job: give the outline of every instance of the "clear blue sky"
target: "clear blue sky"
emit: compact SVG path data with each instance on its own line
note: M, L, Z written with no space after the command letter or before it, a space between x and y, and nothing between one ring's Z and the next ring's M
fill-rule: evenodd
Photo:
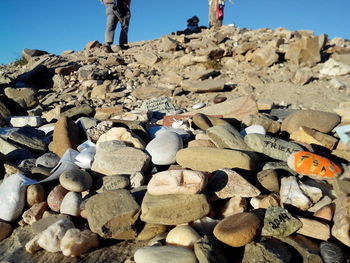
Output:
M59 0L55 1L49 0L0 0L0 64L5 64L15 60L20 57L21 52L24 48L45 50L51 53L58 54L65 50L82 50L87 42L95 39L103 43L105 23L105 7L97 0ZM238 27L251 29L284 27L290 30L308 29L314 31L316 35L327 33L330 38L339 37L350 39L350 0L234 0L234 5L226 1L224 24L234 23ZM131 0L131 9L132 15L129 33L129 42L154 39L177 30L183 30L186 26L186 20L194 15L198 16L200 20L200 25L208 26L208 0Z

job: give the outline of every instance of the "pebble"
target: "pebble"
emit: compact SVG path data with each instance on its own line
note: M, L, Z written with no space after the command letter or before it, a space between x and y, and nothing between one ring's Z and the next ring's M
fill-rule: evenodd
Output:
M26 198L27 202L27 205L30 207L34 205L35 204L43 202L45 199L45 190L42 184L33 184L33 185L29 185L27 188Z
M107 176L103 176L103 177L96 180L95 180L93 189L96 189L96 192L99 193L112 190L121 189L125 188L130 185L130 179L128 176L124 175L111 175Z
M165 263L163 262L172 263L197 263L197 259L193 251L189 249L184 247L174 246L153 246L151 247L146 247L140 248L135 252L134 257L135 263Z
M227 97L221 96L215 96L213 100L214 104L217 104L223 102L227 100Z
M69 191L76 192L82 192L87 190L91 188L92 183L92 179L89 173L85 171L78 169L72 169L74 170L69 170L65 171L60 175L59 179L60 183L63 187Z
M64 197L69 191L59 184L58 185L54 187L48 195L47 200L48 205L52 211L59 212L62 201Z
M180 194L195 194L199 193L203 190L206 185L207 181L207 177L204 173L199 171L183 170L169 170L154 174L148 184L147 188L148 192L152 195Z
M176 154L179 150L183 148L183 142L181 138L177 133L171 132L163 132L158 134L155 138L148 143L145 150L150 155L152 159L152 163L156 165L169 165L175 163L176 159Z
M325 263L344 263L346 258L345 257L343 250L337 245L331 242L326 241L322 241L320 245L320 253L324 262Z
M262 223L258 216L253 213L246 212L240 213L227 217L218 223L214 229L213 233L217 239L226 244L233 247L240 247L245 245L251 242L259 233Z
M30 209L24 212L22 216L24 222L27 224L31 225L35 222L42 218L44 212L47 210L48 206L46 202L42 202L40 203L34 204Z
M168 232L166 239L166 244L169 245L183 246L184 247L193 248L196 241L201 238L200 236L191 226L187 225L179 225Z
M81 193L73 192L68 192L64 197L61 203L60 209L60 213L63 214L65 214L73 216L79 216L80 214L80 205L82 202L82 200Z
M199 103L195 104L191 107L194 109L200 109L206 106L206 104L204 103Z
M261 185L266 189L271 192L279 193L280 186L277 172L275 171L277 170L270 169L266 169L268 170L263 170L259 172L258 171L257 178L258 180Z

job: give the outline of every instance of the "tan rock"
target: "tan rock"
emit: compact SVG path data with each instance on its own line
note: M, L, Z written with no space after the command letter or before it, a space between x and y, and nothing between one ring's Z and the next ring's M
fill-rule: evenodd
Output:
M35 204L43 202L45 199L45 192L44 187L40 184L36 184L32 185L29 185L27 188L27 196L26 200L29 207Z
M96 111L94 118L101 121L110 119L111 118L114 116L119 115L123 113L123 107L120 105L112 107L97 108Z
M277 62L279 57L278 56L276 52L276 49L271 46L264 46L266 47L259 48L253 52L251 59L252 61L253 62L259 65L264 67L268 67Z
M54 212L59 212L60 208L60 206L64 197L68 192L68 190L67 190L59 184L60 185L55 186L48 195L47 199L47 203L51 210L56 211Z
M304 142L309 144L313 144L320 145L331 150L334 149L335 146L338 141L338 139L334 138L335 137L320 132L310 128L304 126L300 126L298 130L296 130L291 134L290 138L296 141L299 141Z
M330 237L330 228L328 224L322 223L316 220L306 218L298 216L298 218L302 223L302 227L296 232L299 234L317 239L324 240L328 240Z
M276 171L277 170L268 169L267 170L263 170L261 171L257 174L257 178L260 183L263 187L271 192L279 192L280 187L279 184L278 175Z
M333 216L335 208L334 202L330 204L326 205L321 208L314 213L313 216L318 218L323 219L328 221L332 221Z
M280 123L269 118L259 113L260 114L253 115L249 115L245 117L242 121L245 125L249 126L254 125L260 125L264 127L266 131L267 131L271 133L277 133L280 129L281 125Z
M0 222L0 241L6 238L11 234L12 230L12 225L8 223L4 222Z
M211 147L216 148L216 146L209 140L199 139L195 139L197 140L193 140L189 142L188 141L188 146L189 148L194 147Z
M264 197L260 200L259 204L259 208L267 209L268 207L275 206L275 207L280 205L280 199L278 194L271 194L269 195Z
M191 226L187 225L180 225L178 226L177 226L171 230L169 232L166 238L166 244L169 245L173 245L182 246L190 248L193 248L194 244L197 240L201 238L200 236Z
M332 235L336 238L341 242L349 247L350 247L350 197L342 196L335 200L335 211L334 215L333 220L334 223L331 231Z
M222 208L221 211L221 217L224 218L228 217L232 215L244 212L248 211L247 210L247 203L246 198L238 196L234 196L229 199Z
M138 235L136 239L139 240L149 240L153 238L158 235L165 233L169 230L169 226L157 224L145 223L144 227Z
M239 213L228 217L224 219L216 225L213 232L216 238L222 242L230 246L235 247L240 247L245 245L251 242L260 231L262 223L258 216L252 213Z
M143 149L145 148L145 144L141 138L132 132L123 127L114 127L116 128L112 128L105 133L101 135L96 144L97 145L102 142L105 141L117 140L126 142L131 144L131 146L139 149Z
M319 46L319 42L318 37L314 37L313 36L309 37L303 37L299 39L293 43L290 44L286 52L285 57L288 60L296 64L312 66L321 61L320 51Z
M35 222L42 218L43 213L47 210L48 206L46 202L40 202L42 203L37 203L33 205L30 209L24 212L22 216L25 223L31 225Z

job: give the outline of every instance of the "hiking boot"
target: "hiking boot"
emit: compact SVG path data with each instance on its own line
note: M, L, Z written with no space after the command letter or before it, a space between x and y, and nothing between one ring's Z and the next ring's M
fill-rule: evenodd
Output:
M130 47L127 45L126 45L122 44L124 45L120 45L120 47L122 50L126 50Z
M104 52L109 53L113 53L113 51L110 45L104 45L103 48Z

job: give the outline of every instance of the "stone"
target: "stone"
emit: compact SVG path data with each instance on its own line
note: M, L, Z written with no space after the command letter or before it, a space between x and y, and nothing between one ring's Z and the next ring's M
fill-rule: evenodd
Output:
M69 109L63 112L61 112L60 117L61 118L67 117L68 118L76 119L79 117L84 116L88 117L93 115L95 113L95 109L94 109L87 104L83 104Z
M71 170L67 170L62 173L59 178L59 181L62 187L63 187L69 191L76 192L82 192L87 190L91 188L92 183L92 179L89 173L83 170L79 169L73 169Z
M169 98L170 96L171 98L171 90L167 88L162 88L155 86L140 86L142 87L135 88L131 93L132 96L140 100L144 100L144 102L142 106L141 107L142 110L146 110L147 111L148 106L149 107L149 111L158 111L158 109L165 110L165 111L169 110L169 112L173 112L174 111L174 107ZM157 105L156 101L160 102Z
M273 194L268 195L259 200L259 204L257 208L261 208L266 209L270 207L274 207L279 206L280 202L280 199L278 194L273 193Z
M321 58L319 45L319 41L318 37L314 36L303 36L303 37L290 44L289 45L287 50L286 51L285 56L286 60L288 60L295 64L300 65L313 66L317 63L321 61Z
M23 88L5 88L4 92L7 97L15 101L25 109L29 110L35 108L39 104L36 92L34 89L25 87Z
M227 148L236 150L240 150L247 154L252 158L256 160L258 160L259 159L255 153L250 149L244 141L242 136L233 126L229 125L216 125L218 126L214 126L207 129L206 132L212 142L219 148Z
M241 121L245 117L249 115L258 113L258 107L255 98L251 95L249 96L237 97L233 99L227 100L221 103L212 105L201 109L195 110L190 111L192 112L186 112L186 115L193 115L197 113L200 113L208 115L221 115L225 118L234 118Z
M16 220L21 214L25 204L26 186L24 185L24 181L23 175L19 174L13 174L8 177L1 182L0 187L0 219L6 221L10 222Z
M30 209L24 212L22 216L23 220L26 224L32 225L35 222L42 218L44 212L47 210L48 206L46 202L42 202L40 203L34 204Z
M253 62L263 67L268 67L272 65L277 62L279 57L277 53L275 48L271 46L268 45L264 46L264 47L256 49L253 53L251 58L252 62Z
M118 116L123 113L123 108L121 105L117 105L113 107L110 107L96 108L95 111L94 119L101 121L112 119L114 118L112 117Z
M142 213L141 214L141 220L148 223L168 225L177 225L190 222L203 217L207 215L210 209L209 204L204 194L198 194L188 195L178 194L166 195L154 196L146 193L141 206Z
M6 156L7 159L12 163L16 164L20 164L20 162L26 159L31 159L32 157L32 155L30 151L24 148L22 148L15 144L1 138L0 139L0 153Z
M152 140L148 143L145 150L150 155L152 159L152 163L156 165L169 165L175 163L176 159L176 154L179 150L183 148L183 142L180 136L173 132L169 132L165 131L160 133Z
M324 262L325 263L341 263L345 262L345 255L341 248L337 245L331 242L323 241L320 245L320 253Z
M288 157L293 153L298 151L302 151L303 149L302 147L294 143L290 142L277 138L266 135L258 134L247 134L244 138L244 142L252 149L257 152L262 153L272 158L283 161L287 161Z
M96 189L96 193L100 193L113 190L127 188L130 184L130 179L128 176L124 175L107 175L109 176L104 176L94 181L94 185L93 188Z
M350 73L350 65L344 63L339 61L337 61L332 58L330 58L324 63L320 70L320 73L324 75L333 76L339 76L346 75Z
M266 169L268 170L263 170L259 172L258 171L257 178L258 180L261 185L266 189L271 192L273 192L278 193L280 188L277 171L272 169Z
M92 65L87 65L79 68L78 73L78 78L80 81L87 80L103 80L107 78L108 73L107 69L101 69Z
M135 252L134 257L135 263L165 263L163 262L171 263L175 263L179 262L184 263L197 263L196 257L193 251L188 248L175 246L152 246L150 247L144 247L140 248Z
M285 243L286 243L296 249L303 258L303 262L306 263L323 263L323 262L319 254L319 249L318 245L314 242L301 235L296 234L285 237L278 237L278 239Z
M25 116L21 117L11 117L10 122L10 123L12 126L13 127L23 127L25 126L36 127L40 126L43 122L43 120L41 117L37 116Z
M47 147L46 148L47 144L46 141L45 134L44 132L39 130L32 127L27 126L14 131L9 135L9 139L14 142L18 144L40 152L45 152Z
M60 161L60 157L56 154L51 152L48 152L40 156L36 159L35 165L38 167L40 167L40 166L53 169L59 162Z
M198 81L184 81L181 86L182 89L186 91L194 92L198 93L207 92L216 92L224 90L224 88L226 81L225 79L206 79L208 80Z
M161 133L166 132L173 132L179 135L183 140L183 141L187 141L190 139L191 135L189 132L181 128L175 128L163 126L152 126L149 128L147 128L147 132L148 134L151 138L155 138L157 136Z
M138 235L137 238L137 240L149 240L157 236L165 233L168 232L169 228L169 226L157 224L145 223L144 227Z
M258 216L253 213L245 212L244 213L240 213L227 217L218 223L214 229L213 233L217 239L226 244L233 247L240 247L245 245L249 243L259 234L261 227L262 223Z
M128 144L133 147L140 149L145 149L145 144L142 139L132 132L123 127L114 127L109 130L105 133L101 135L96 144L97 145L102 142L106 141L117 140L126 142Z
M287 162L289 167L300 174L305 175L314 179L321 180L325 180L332 179L336 178L341 175L343 171L341 167L326 158L310 152L303 151L299 151L294 153L289 156Z
M134 225L139 216L140 211L140 207L137 203L132 195L128 190L122 189L110 191L97 194L89 198L85 204L85 208L87 212L87 218L91 231L98 234L103 238L126 239L134 239L137 235L136 230Z
M281 180L281 185L280 192L281 202L284 204L289 204L294 206L304 211L305 211L312 205L312 201L308 198L300 188L299 184L295 176L290 176L288 177L283 177Z
M244 254L243 258L242 263L266 263L264 262L278 263L291 262L293 256L292 252L287 245L280 241L275 239L266 239L259 242L252 242L246 245L244 250Z
M145 180L145 176L140 172L136 172L130 175L130 184L131 188L136 188L140 187L144 184Z
M10 236L10 235L12 231L12 225L8 223L4 222L0 222L0 241L1 241L9 236Z
M310 199L313 203L317 203L322 197L323 195L322 190L316 187L311 186L306 184L300 184L300 188Z
M68 219L62 219L51 225L45 230L37 235L27 243L26 242L25 248L27 252L32 253L42 248L49 252L57 252L61 251L60 245L63 237L68 229L74 228L74 224Z
M190 225L196 230L196 232L202 236L207 235L212 235L213 230L216 225L221 221L217 219L213 219L207 216L206 216L192 222Z
M334 137L317 131L304 126L300 126L299 130L293 132L290 136L290 138L296 141L304 142L310 144L314 144L322 146L328 149L333 150L338 141L338 139L334 138Z
M169 245L183 246L184 247L193 248L196 241L201 238L199 234L190 226L188 225L180 225L170 230L166 237L166 244Z
M202 172L198 171L184 170L169 170L153 174L147 186L147 190L149 194L154 195L179 194L195 194L199 193L203 190L206 185L207 181L207 175Z
M302 224L302 228L298 229L297 233L305 236L321 240L327 240L331 237L330 234L330 228L328 224L315 220L299 216L298 217L298 218Z
M260 195L260 191L255 187L251 184L238 173L230 169L224 169L217 170L214 175L209 182L207 189L210 193L214 194L217 198L223 199L230 198L234 196L245 197L252 197Z
M334 200L335 206L335 210L333 220L333 225L331 231L332 236L334 237L347 246L350 247L350 236L349 232L350 226L350 198L345 196L341 196Z
M264 127L266 131L270 132L271 133L277 133L280 129L281 124L278 122L272 119L267 116L260 113L259 113L255 115L249 115L245 117L241 122L247 126L256 125L260 125Z
M199 263L227 263L227 260L224 254L222 249L219 246L217 241L212 237L208 235L205 235L204 237L198 240L194 243L194 251Z
M34 49L30 49L24 48L22 51L22 57L28 61L32 58L34 57L41 56L49 53L47 52L42 50Z
M334 213L335 207L334 203L329 203L329 204L322 207L316 211L314 212L313 216L317 218L320 218L321 220L332 221ZM307 210L310 211L310 210L311 209Z
M59 184L53 188L48 195L47 200L48 205L52 211L59 212L62 201L64 197L69 191Z
M191 148L186 148L181 150L177 152L176 157L176 162L184 168L189 168L193 170L197 170L207 172L212 172L219 169L224 168L239 168L247 170L252 170L255 168L252 159L246 154L239 151L226 149L220 149L208 147L195 147Z
M303 85L307 84L312 78L313 76L312 72L310 68L300 68L299 70L298 68L294 75L292 79L291 79L294 84Z
M212 141L208 140L201 139L197 139L195 140L189 141L187 146L188 148L195 147L212 147L216 148L215 144Z
M108 141L100 144L96 147L96 151L95 158L92 164L91 170L95 172L103 175L124 174L132 174L138 172L144 172L147 168L150 161L150 157L147 154L140 150L132 147L120 146L117 141Z
M281 128L282 131L286 131L290 134L297 130L302 126L308 127L308 128L317 130L318 132L328 133L340 122L340 118L337 114L333 113L313 110L300 110L296 111L289 115L283 120Z
M73 192L68 192L64 197L61 203L60 208L60 213L63 214L67 214L73 216L79 216L80 214L80 206L83 200L82 199L81 193Z
M45 199L45 192L44 187L40 184L32 184L34 185L29 185L27 188L26 197L27 205L30 207L34 205L35 204L43 202Z
M229 125L226 121L220 118L200 113L197 113L192 116L192 120L195 125L199 128L206 131L209 128L218 125Z
M51 225L62 219L66 219L70 220L70 216L69 215L59 214L51 214L47 216L45 216L45 212L44 211L43 217L37 221L33 222L31 226L31 230L34 234L38 234L45 230Z
M98 235L94 233L93 233L89 230L79 231L81 230L74 228L72 228L67 230L61 241L60 246L61 252L62 250L63 255L68 256L75 257L79 256L84 253L91 249L99 246L99 242Z
M192 108L195 109L200 109L206 106L206 104L204 103L197 103L193 105Z
M70 148L76 150L78 145L80 145L82 142L79 129L77 126L70 118L66 117L62 117L56 122L54 131L53 135L52 146L52 152L56 154L61 158L68 148Z
M232 215L239 213L246 212L247 210L247 203L246 198L245 198L238 196L233 196L228 200L222 208L220 212L222 217L225 218Z
M241 133L243 133L244 136L248 134L252 134L256 133L259 134L266 135L266 131L264 127L260 125L251 125L244 129Z
M137 53L133 54L133 55L135 59L138 63L146 65L152 67L156 64L159 59L156 54L155 54L152 52L139 52L141 53Z
M55 68L55 73L59 75L65 76L69 75L73 72L77 71L80 67L79 65L75 63L70 63L72 64L67 64L67 65Z
M267 208L265 215L264 222L264 226L261 233L264 236L285 237L290 235L294 233L303 226L302 225L301 221L294 217L286 209L276 206L278 207L271 207Z

